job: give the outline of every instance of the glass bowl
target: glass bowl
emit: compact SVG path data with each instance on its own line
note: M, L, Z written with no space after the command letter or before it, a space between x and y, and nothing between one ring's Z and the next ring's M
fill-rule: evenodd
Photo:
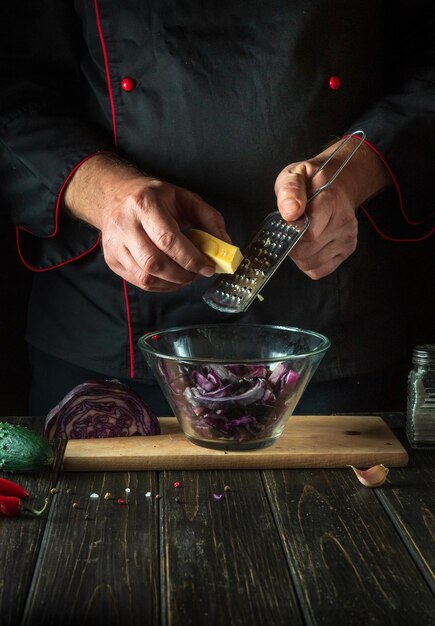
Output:
M219 450L245 450L265 447L274 443L280 436L310 380L330 345L330 341L324 336L308 330L281 326L225 323L171 328L146 334L140 338L138 344L181 426L186 437L195 444Z

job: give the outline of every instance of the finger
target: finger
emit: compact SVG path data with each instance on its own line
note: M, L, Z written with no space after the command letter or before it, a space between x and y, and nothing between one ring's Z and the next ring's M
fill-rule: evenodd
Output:
M161 281L156 278L155 282L151 281L145 285L139 286L142 290L149 292L158 293L170 293L191 284L190 282L183 285L178 284L170 283L166 281Z
M306 212L310 219L309 227L302 237L301 242L319 243L323 245L329 240L336 239L356 238L358 227L354 209L350 207L341 205L342 201L338 197L333 187L325 190L307 206Z
M176 220L166 211L160 210L153 204L148 209L144 226L147 235L156 248L184 271L208 277L212 276L215 272L215 267L209 259L196 248L192 242L182 233ZM155 253L151 260L155 266L152 273L159 276L161 271L161 260ZM184 274L177 273L179 277L184 281ZM174 274L171 273L172 279L176 282Z
M307 172L305 163L300 163L293 167L284 169L277 178L275 185L275 192L277 199L278 208L283 218L287 221L292 221L297 219L301 216L305 209L307 200L307 194L306 190L307 182Z
M180 286L192 281L196 275L181 266L176 262L166 253L157 247L153 241L149 238L148 233L138 229L134 234L130 236L128 243L128 251L134 265L134 270L137 274L139 283L143 285L153 284L152 278L175 284Z
M344 240L332 240L318 249L308 244L305 249L294 252L291 257L299 269L312 277L319 277L324 276L335 270L338 265L346 259L355 251L356 245L356 240L349 237Z
M310 218L309 226L298 243L292 251L292 255L296 258L306 258L316 253L331 241L346 236L343 228L335 228L334 221L327 205L319 210L315 210L315 203L306 211Z
M345 261L347 257L340 254L333 257L327 262L320 266L315 269L306 271L304 273L313 280L318 280L327 276L331 274Z
M309 204L306 210L310 220L309 227L304 234L304 241L313 241L317 240L325 243L326 239L331 238L331 231L335 236L334 229L334 216L332 206L326 191L325 192L323 197L316 198L313 202Z
M127 272L129 281L139 286L147 284L151 276L162 279L164 281L181 285L193 280L194 275L181 267L157 248L150 240L147 234L141 227L140 223L135 223L133 227L129 221L122 226L122 240L118 230L111 231L103 233L103 239L102 243L105 259L110 268L119 274Z
M123 247L119 252L116 261L112 262L106 259L110 268L117 274L135 286L146 291L155 292L170 292L180 288L193 282L192 274L188 274L189 278L184 282L174 282L146 273L136 261L127 248Z

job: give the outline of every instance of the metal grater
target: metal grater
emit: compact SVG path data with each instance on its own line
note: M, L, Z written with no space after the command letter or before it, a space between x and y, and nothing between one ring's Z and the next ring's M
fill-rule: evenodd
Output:
M245 311L261 289L300 238L309 225L309 218L304 214L300 220L289 223L282 219L278 210L269 214L265 219L261 227L243 252L244 258L235 273L222 275L213 286L204 293L203 298L207 304L223 312L234 313Z
M260 228L243 251L244 258L234 274L223 274L217 280L204 294L203 298L208 305L220 311L230 313L238 313L246 311L260 291L302 236L309 226L309 218L305 213L298 220L291 222L286 222L277 210L268 214ZM308 200L307 204L332 183L362 144L365 137L365 132L360 130L352 133L343 141L315 172L313 178L327 165L334 156L353 136L361 139L328 181L316 190Z

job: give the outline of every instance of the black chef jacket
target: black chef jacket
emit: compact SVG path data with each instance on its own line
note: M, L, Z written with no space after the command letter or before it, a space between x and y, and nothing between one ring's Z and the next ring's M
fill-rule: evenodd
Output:
M1 199L3 210L10 210L17 228L19 252L24 263L34 271L27 335L29 343L57 357L111 376L148 380L149 374L136 343L144 332L170 326L222 321L276 323L311 329L326 334L333 344L316 376L321 381L385 368L403 355L410 318L430 306L425 281L421 281L422 253L434 261L427 236L432 230L435 131L435 32L430 2L334 1L203 1L144 0L44 1L8 6L1 65L0 132ZM101 151L117 152L147 173L196 192L223 213L232 242L242 247L267 213L275 208L274 179L286 164L318 154L328 142L359 128L388 167L393 181L392 190L359 210L359 243L356 252L331 275L314 282L287 260L264 289L264 302L256 301L245 314L233 316L212 310L200 298L210 281L204 278L172 294L145 293L124 281L105 265L96 229L59 212L63 188L82 160Z

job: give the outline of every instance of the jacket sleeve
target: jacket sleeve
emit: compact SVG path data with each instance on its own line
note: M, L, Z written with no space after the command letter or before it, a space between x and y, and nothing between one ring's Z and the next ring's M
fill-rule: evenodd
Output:
M383 201L382 195L366 205L365 210L369 218L387 238L412 241L426 238L435 232L435 203L433 190L435 142L435 15L432 2L415 0L389 3L385 23L384 53L379 61L385 64L384 73L383 96L357 120L350 130L362 129L366 131L368 144L376 151L387 167L394 183L396 194L395 206ZM393 211L394 215L386 214L385 207Z
M0 200L1 210L10 212L12 221L18 228L23 260L34 269L43 269L59 265L82 255L97 244L99 233L88 225L60 214L59 209L62 191L75 168L85 159L98 152L114 150L113 140L104 130L87 121L81 111L79 62L82 43L79 26L72 8L73 3L62 0L33 2L28 0L21 3L9 3L3 24L8 24L0 41ZM59 221L68 222L67 228L61 228Z

